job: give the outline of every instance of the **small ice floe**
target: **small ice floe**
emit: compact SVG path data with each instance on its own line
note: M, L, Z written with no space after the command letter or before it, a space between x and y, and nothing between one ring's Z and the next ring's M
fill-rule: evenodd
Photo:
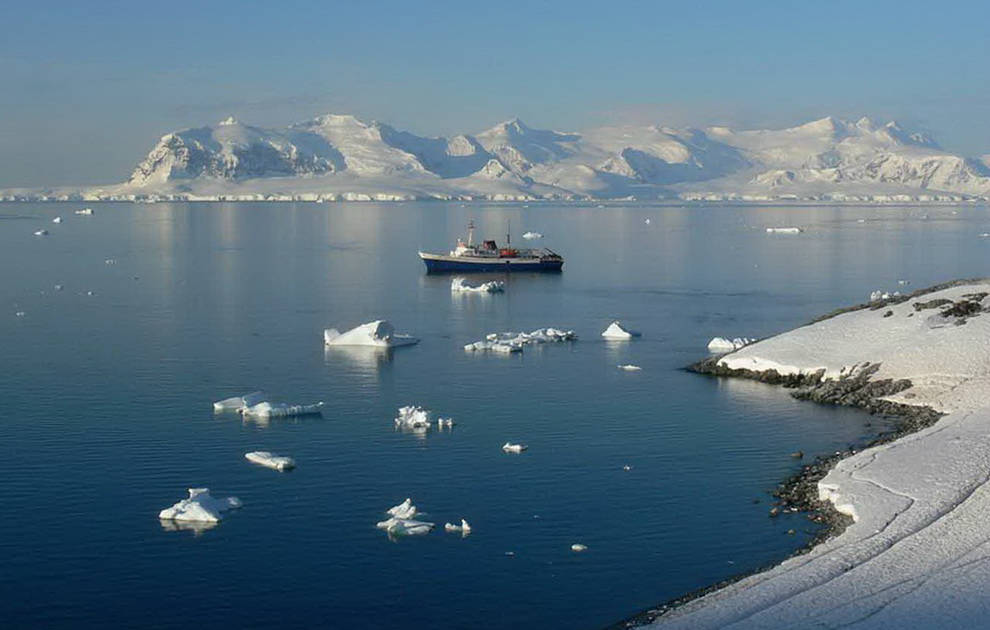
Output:
M444 528L445 532L458 532L462 534L462 536L466 536L470 534L472 530L469 524L463 519L461 519L461 524L457 525L450 523L445 523Z
M85 209L77 210L74 212L76 215L91 216L95 213L94 212L91 208L83 208Z
M376 524L376 528L385 530L391 536L421 535L429 533L435 527L435 523L413 520L419 511L408 497L405 501L387 510L389 518Z
M87 290L86 293L87 296L94 296L95 294L95 292L91 290Z
M116 265L117 263L116 259L110 258L109 258L104 261L106 265Z
M162 510L159 514L159 518L163 520L199 522L218 522L221 518L221 513L231 509L241 507L242 503L237 497L229 497L222 499L218 499L211 496L208 488L190 488L188 498L182 500L170 507Z
M398 415L394 420L396 428L402 430L407 430L424 432L430 429L432 424L429 411L417 405L410 405L399 408Z
M651 224L651 220L650 218L646 218L644 222L646 225L650 225Z
M489 351L499 353L512 353L521 351L524 346L548 343L553 343L576 340L578 336L571 330L566 331L550 327L542 329L538 329L530 333L523 333L509 332L488 334L485 340L465 345L465 351Z
M527 446L523 444L514 444L507 442L502 446L502 450L506 453L513 453L517 454L527 450Z
M54 290L57 291L62 291L64 287L60 284L55 284L54 286Z
M778 234L797 234L802 232L802 229L797 227L767 227L766 230L767 233Z
M709 342L707 347L709 351L714 353L729 352L739 349L756 341L750 338L737 338L731 339L720 337L714 337Z
M48 230L44 229L41 229L34 231L33 235L38 236L46 236L49 234Z
M505 292L505 282L494 280L484 283L478 286L473 286L466 284L464 277L454 277L451 282L451 292L497 293Z
M21 318L22 318L26 316L26 312L24 311L17 311L15 314L16 317Z
M418 339L409 335L395 333L393 326L387 320L376 320L356 327L343 333L334 328L324 330L324 342L326 346L369 346L386 348L410 345L418 343Z
M452 429L454 422L452 418L446 418L440 417L437 421L437 427L440 431L445 428Z
M641 371L642 369L641 367L636 365L630 364L621 364L617 366L619 370L630 371Z
M631 471L633 467L627 464L625 465L623 465L623 470L626 471Z
M266 395L260 391L256 391L245 395L233 397L222 400L213 403L213 408L215 413L232 412L240 412L249 407L259 403L266 399Z
M52 219L52 223L57 224L58 224L62 223L63 219L59 216L57 216Z
M857 220L857 223L862 224L866 222L866 220L862 218L861 218Z
M252 463L267 467L281 472L295 468L295 462L291 457L283 456L279 456L267 451L253 451L245 454L245 458Z
M990 238L990 232L985 232L978 235L982 238Z
M612 340L627 340L632 338L641 336L641 333L624 328L619 320L614 320L601 334L602 337Z
M587 550L588 548L585 544L576 543L571 545L571 550L575 552L583 552Z
M529 231L523 234L523 239L531 240L542 239L544 235L541 233L532 231Z
M243 408L240 412L244 417L253 418L264 420L275 418L296 417L314 415L322 415L322 408L324 404L322 401L314 404L302 405L292 405L285 403L273 403L266 401L262 401L254 405Z
M902 286L906 286L910 284L910 281L901 279L897 281L898 285Z

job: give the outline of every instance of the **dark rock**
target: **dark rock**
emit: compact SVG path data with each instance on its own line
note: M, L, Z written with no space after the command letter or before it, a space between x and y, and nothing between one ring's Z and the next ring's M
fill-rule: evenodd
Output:
M883 314L884 319L885 318L887 318L893 316L893 311L889 310Z

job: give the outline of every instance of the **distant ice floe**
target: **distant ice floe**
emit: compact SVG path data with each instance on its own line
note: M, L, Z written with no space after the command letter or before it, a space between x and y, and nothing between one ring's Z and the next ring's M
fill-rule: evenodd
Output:
M256 391L245 395L233 397L218 401L213 403L214 412L218 413L229 412L239 412L266 399L266 394L260 391Z
M435 526L433 522L419 521L413 518L418 514L418 510L412 502L410 497L401 503L387 510L389 518L376 524L376 528L385 530L390 537L417 535L423 535L429 533Z
M571 545L571 550L575 552L583 552L587 550L588 548L585 544L576 543Z
M461 525L457 525L450 523L445 523L444 528L445 532L458 532L462 534L462 536L466 536L470 534L472 530L470 526L465 519L461 518Z
M376 320L356 327L343 333L334 328L326 329L324 333L324 342L326 346L369 346L387 348L416 344L420 340L409 335L395 333L393 326L387 320Z
M59 216L57 216L52 219L52 223L57 224L58 224L62 223L63 219Z
M283 456L279 456L267 451L253 451L245 454L246 459L251 462L281 472L295 468L295 462L291 457Z
M577 335L571 330L566 331L548 327L549 328L538 329L530 333L518 333L514 332L494 333L487 335L485 340L468 344L464 347L466 351L487 351L499 353L513 353L522 351L523 347L530 345L577 340Z
M506 453L514 453L518 454L528 449L528 446L521 444L514 444L507 442L502 446L502 450Z
M417 405L410 405L399 408L398 415L394 420L396 428L400 430L419 432L425 432L433 427L433 422L430 411L423 408ZM455 423L452 418L438 417L436 421L436 427L439 431L445 428L451 429Z
M197 522L215 523L221 520L221 513L230 509L242 507L242 502L236 497L229 497L222 499L218 499L211 496L208 488L188 488L189 497L180 501L172 506L163 510L158 514L161 520Z
M91 208L85 208L83 209L74 211L75 215L91 216L95 213L94 212Z
M482 284L478 286L473 286L465 284L465 279L462 277L454 277L451 282L451 292L498 293L505 292L505 282L493 280Z
M273 403L267 400L267 395L260 391L256 391L245 395L229 398L213 403L214 413L236 412L245 417L264 420L272 418L314 415L322 415L323 401L314 404L302 405L292 405L285 403Z
M718 353L723 352L731 352L739 349L754 342L756 339L748 338L736 338L732 339L720 337L714 337L709 342L707 346L709 351Z
M49 234L48 230L44 229L41 229L34 231L33 235L38 236L46 236Z
M623 365L617 365L618 369L629 371L641 371L642 369L641 367L636 365L630 364L625 364Z
M15 314L16 317L22 318L26 316L26 312L24 311L17 311Z
M619 320L614 320L601 334L601 336L607 339L614 340L627 340L632 338L641 336L641 333L624 328Z
M767 227L766 230L767 233L784 234L797 234L802 232L802 229L797 227Z
M541 239L545 236L541 233L532 231L530 231L523 234L523 239L532 240Z

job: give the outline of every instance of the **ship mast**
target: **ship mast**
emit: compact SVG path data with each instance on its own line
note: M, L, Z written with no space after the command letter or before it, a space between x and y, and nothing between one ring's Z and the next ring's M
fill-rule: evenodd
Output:
M473 246L473 235L475 226L473 220L470 220L468 227L468 247Z
M507 222L506 246L509 247L511 244L511 219L508 219Z

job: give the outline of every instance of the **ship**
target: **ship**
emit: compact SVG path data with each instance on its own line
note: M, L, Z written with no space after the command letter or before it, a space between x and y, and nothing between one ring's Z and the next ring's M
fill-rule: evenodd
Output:
M499 247L495 240L483 240L479 246L474 243L474 225L471 221L468 226L467 242L459 238L454 249L447 254L418 252L429 273L458 272L514 272L518 271L539 272L560 272L564 263L563 257L547 248L515 248L511 246L511 235L506 233L506 247Z

